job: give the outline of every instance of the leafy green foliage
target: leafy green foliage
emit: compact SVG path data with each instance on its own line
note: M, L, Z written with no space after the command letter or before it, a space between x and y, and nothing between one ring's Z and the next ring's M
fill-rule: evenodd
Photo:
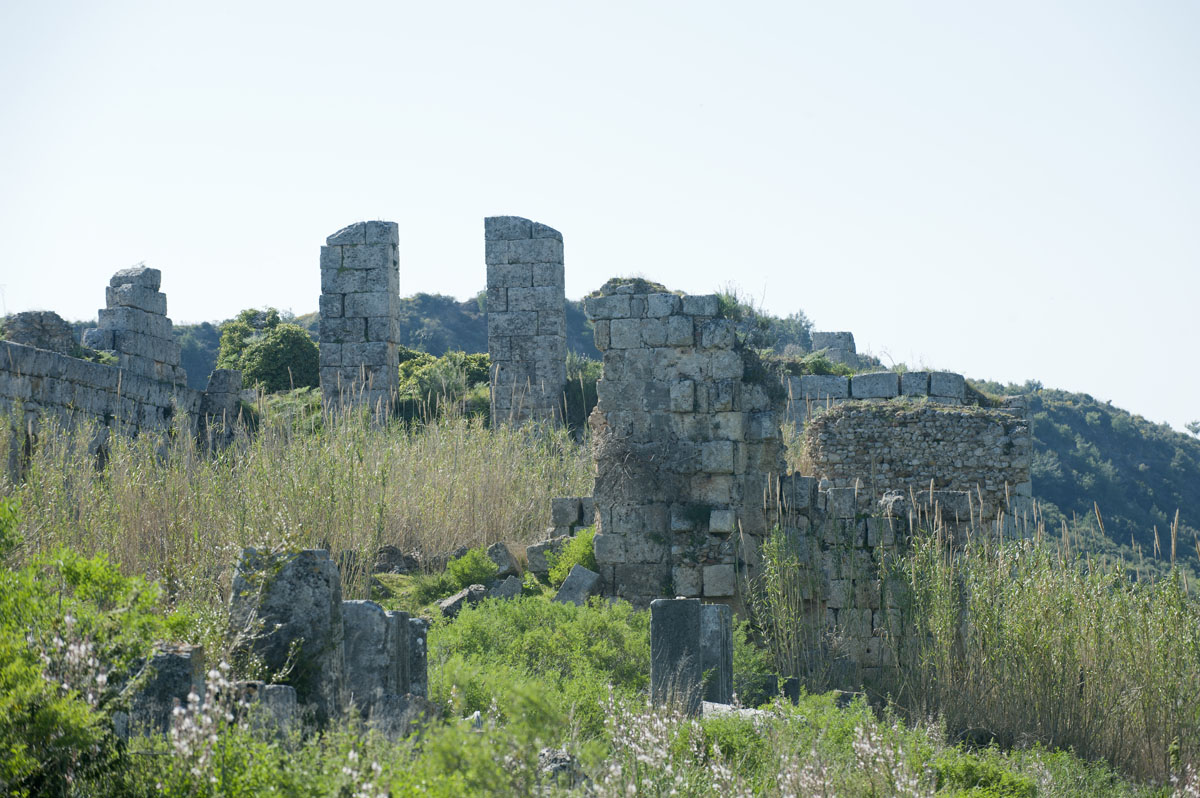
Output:
M92 779L103 781L119 766L119 750L112 732L112 713L123 706L121 689L134 677L134 663L146 657L152 644L167 627L157 610L158 590L138 579L122 577L104 558L86 559L65 549L17 570L0 570L0 788L9 796L75 795L75 783Z
M599 570L594 554L593 543L595 532L594 528L589 527L578 531L563 547L559 553L547 552L546 556L549 566L549 583L555 587L561 586L575 565L580 565L594 572Z
M187 374L187 385L196 390L202 390L206 387L208 378L216 366L217 356L221 335L220 326L207 322L192 325L176 324L173 328L174 339L181 346L181 364Z
M449 561L446 570L459 590L475 584L487 585L494 580L498 571L498 566L490 559L482 548L473 548L461 557Z
M319 384L319 358L317 346L305 330L294 324L282 323L270 329L259 339L252 342L244 351L241 362L244 382L256 384L271 393L306 387L316 388Z
M1002 758L993 750L990 756L973 754L952 748L934 760L935 783L938 791L954 798L1034 798L1038 794L1037 783L1031 778L1017 774L1006 768Z
M7 498L0 498L0 560L7 556L20 545L21 539L18 527L18 521L20 505L19 499Z
M452 623L437 621L428 639L432 698L464 715L477 710L485 713L494 699L503 717L516 717L541 695L549 704L543 739L553 739L553 729L563 729L573 715L586 735L597 735L603 727L603 706L610 686L621 695L631 696L647 686L649 671L649 612L635 612L628 603L598 601L583 607L553 602L540 596L488 601L463 609Z

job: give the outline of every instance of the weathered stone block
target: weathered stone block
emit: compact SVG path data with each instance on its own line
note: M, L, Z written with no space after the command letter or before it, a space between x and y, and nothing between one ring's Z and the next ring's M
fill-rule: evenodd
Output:
M532 311L525 312L488 313L488 329L489 339L493 336L532 336L536 334L538 321L537 313Z
M643 347L641 332L641 319L634 319L621 318L612 320L610 330L610 349L633 349Z
M689 413L693 411L695 403L695 383L691 380L682 380L670 385L670 410L674 412Z
M716 565L705 565L703 571L704 593L705 597L724 597L733 596L736 591L736 570L734 564L720 564Z
M888 398L896 397L899 393L899 375L893 372L878 372L874 373L855 375L851 380L851 396L855 399Z
M438 602L439 609L444 617L453 618L457 616L464 607L475 605L485 598L487 593L485 586L476 584L468 587L449 597Z
M600 575L580 565L576 564L572 568L553 600L560 603L572 603L580 606L584 605L589 597L598 593L600 589Z
M119 270L111 277L109 285L115 287L126 284L135 285L153 291L159 291L161 287L161 273L159 269L142 266L137 266Z
M700 642L701 624L701 605L698 599L659 599L651 602L651 700L656 705L674 705L693 715L698 711L701 698L702 654Z
M724 534L728 534L736 531L737 514L734 510L726 509L718 509L710 511L709 526L709 531L713 533Z
M367 226L367 222L357 222L339 230L333 234L327 237L326 244L332 246L363 244L367 243L366 236Z
M366 341L371 342L383 342L388 343L396 341L399 337L398 321L393 316L381 316L379 317L367 317L366 322Z
M603 319L613 319L628 318L630 314L630 299L628 295L608 295L610 296L586 297L584 301L585 312L589 318L594 320Z
M487 285L508 288L532 286L533 272L532 267L528 264L500 264L487 266Z
M166 294L137 285L129 284L106 287L106 303L109 308L122 307L130 307L160 315L165 315L167 311Z
M719 301L717 295L690 295L682 297L682 313L687 315L698 316L716 316L719 309Z
M908 396L925 396L929 395L930 376L928 372L922 371L911 371L900 374L900 389L901 395Z
M570 526L580 523L581 511L581 500L577 497L565 497L561 498L552 498L551 503L551 518L554 526Z
M314 707L318 722L323 724L340 715L343 706L344 646L340 575L325 550L307 550L273 557L249 548L243 551L234 573L230 609L231 625L238 630L261 628L261 633L251 638L248 644L269 670L282 671L287 664L292 666L287 682L296 688L299 700ZM293 648L296 640L302 641L294 653Z
M486 217L484 221L486 241L505 240L517 240L531 238L533 234L533 223L527 219L515 216L497 216L495 217Z
M394 248L389 245L371 244L368 245L342 247L342 262L341 269L346 270L370 270L379 275L380 284L377 289L388 287L387 275L393 271L395 262Z
M343 302L343 316L348 317L389 317L392 311L392 297L387 291L375 291L366 293L349 293L344 295Z
M827 491L826 510L831 518L842 519L854 519L857 513L857 491L853 488L832 488Z
M593 551L598 563L606 564L624 563L626 559L625 550L625 537L620 535L596 533L593 539Z
M678 312L681 304L680 297L674 294L666 293L648 294L646 298L647 306L646 316L654 318L666 317Z
M564 266L560 263L534 263L532 267L532 285L536 287L554 287L560 289L560 296L565 284Z
M343 316L343 295L339 294L322 294L319 300L319 313L322 318L338 318Z
M729 474L734 472L734 442L726 441L713 441L702 444L701 449L701 469L711 474Z
M944 398L956 399L960 401L965 400L966 392L965 380L962 375L946 372L930 372L930 396Z
M666 345L667 339L667 319L646 318L640 320L641 339L646 347L661 347Z
M543 238L541 239L513 240L508 241L508 263L561 263L563 259L563 241L551 238Z
M692 318L688 316L670 316L667 320L667 332L666 345L676 347L691 347L694 343L694 326Z
M731 321L723 319L714 319L703 324L700 329L701 341L701 346L706 349L713 348L731 348L736 340L735 328Z
M543 578L548 575L550 566L547 557L547 553L559 554L570 538L564 537L554 538L526 547L526 569Z
M512 599L520 596L523 590L523 582L520 577L513 575L497 582L488 592L487 598Z
M134 732L158 734L166 733L170 730L174 707L185 707L189 706L189 696L194 694L201 704L205 697L205 660L203 646L166 646L151 657L147 670L150 675L138 693L132 697L131 706L130 726Z
M688 565L678 565L672 568L673 591L676 596L691 597L701 596L703 590L702 571L701 567Z
M365 222L365 244L375 244L398 245L399 241L397 222L376 220Z
M740 354L734 351L728 351L716 350L710 361L710 375L714 380L733 379L742 379L744 372L744 363Z
M519 575L520 571L519 564L506 543L498 542L491 545L487 550L487 556L497 565L498 569L496 576L499 579L510 576Z
M347 698L368 714L371 707L384 695L407 691L408 650L408 613L388 613L379 605L371 601L345 601L342 607L344 629L346 682Z
M729 606L716 604L703 604L701 608L700 627L701 669L703 674L708 674L704 686L704 701L730 705L733 699L733 666L732 611Z
M793 398L813 400L828 399L847 399L850 395L850 387L848 378L842 376L826 375L806 375L799 378L799 391L795 393L795 379L792 380L793 390Z

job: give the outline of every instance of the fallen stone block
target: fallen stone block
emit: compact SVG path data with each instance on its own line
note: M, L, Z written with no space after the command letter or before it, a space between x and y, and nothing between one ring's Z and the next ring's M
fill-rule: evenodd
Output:
M553 600L562 603L572 603L580 606L584 605L589 597L598 593L600 588L600 575L576 563L572 568Z
M487 556L498 566L497 579L517 575L521 572L518 564L507 544L498 541L487 549Z
M700 643L700 628L701 602L696 599L658 599L651 602L651 698L654 705L676 704L691 716L699 711L702 692L702 655Z
M188 707L190 696L195 695L198 702L203 703L205 696L205 660L203 646L180 645L164 647L153 655L146 666L149 676L131 702L129 728L134 732L146 734L162 734L169 732L175 707Z
M523 588L523 582L521 578L515 575L499 581L491 587L487 594L487 598L512 599L521 595Z
M487 590L483 585L476 584L468 587L449 597L437 603L444 617L453 618L457 616L463 607L476 604L486 596Z
M562 536L531 545L526 548L526 568L541 578L548 576L550 566L546 555L550 553L559 554L570 537Z

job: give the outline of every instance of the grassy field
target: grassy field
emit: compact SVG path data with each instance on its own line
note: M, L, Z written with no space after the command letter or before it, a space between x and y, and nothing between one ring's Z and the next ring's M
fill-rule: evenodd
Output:
M13 795L525 795L538 794L737 796L1180 796L1200 794L1200 608L1183 576L1135 580L1120 566L1090 560L1056 537L1000 544L981 534L968 546L950 546L937 528L925 529L902 554L883 563L881 576L904 583L908 595L890 703L840 702L832 693L768 705L760 715L691 719L644 705L649 668L648 616L622 603L569 608L537 595L465 609L453 623L436 620L429 639L430 691L443 716L420 737L394 743L377 736L350 716L320 735L278 737L231 713L196 714L171 738L116 745L109 729L121 698L106 683L156 638L211 636L220 623L198 630L196 618L222 613L231 567L241 547L322 547L365 554L386 543L429 555L497 541L527 543L545 532L551 496L588 494L592 469L585 447L558 430L487 428L475 419L452 418L380 428L363 419L305 420L266 413L257 431L214 458L183 435L112 442L102 469L88 447L92 430L44 431L17 481L1 483L0 548L6 562L0 586L0 786ZM537 762L543 747L562 748L577 759L585 784L548 783ZM739 668L771 669L771 658L744 629L736 643ZM218 668L210 674L215 686L238 675ZM366 583L349 580L347 593L365 595Z

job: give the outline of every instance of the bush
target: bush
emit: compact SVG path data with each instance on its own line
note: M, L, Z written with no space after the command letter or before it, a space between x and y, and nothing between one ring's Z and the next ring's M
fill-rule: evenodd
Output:
M281 323L272 328L260 339L252 342L246 349L241 359L241 365L244 381L261 386L264 391L271 393L306 387L317 387L319 383L319 358L318 347L305 330L295 324Z
M482 548L473 548L461 557L451 560L447 566L447 572L459 590L475 584L487 585L494 580L499 569L495 562L490 559Z
M557 587L563 583L575 565L580 565L594 572L599 570L594 554L593 541L595 533L594 528L587 528L578 531L574 537L570 538L559 553L547 552L547 559L549 566L549 580L552 586Z
M157 611L158 589L137 578L123 578L104 558L86 559L65 549L19 570L0 570L0 791L9 796L77 795L77 784L90 780L107 781L120 772L119 748L112 731L112 712L123 708L124 689L133 677L133 663L148 656L151 645L166 630L165 621Z

